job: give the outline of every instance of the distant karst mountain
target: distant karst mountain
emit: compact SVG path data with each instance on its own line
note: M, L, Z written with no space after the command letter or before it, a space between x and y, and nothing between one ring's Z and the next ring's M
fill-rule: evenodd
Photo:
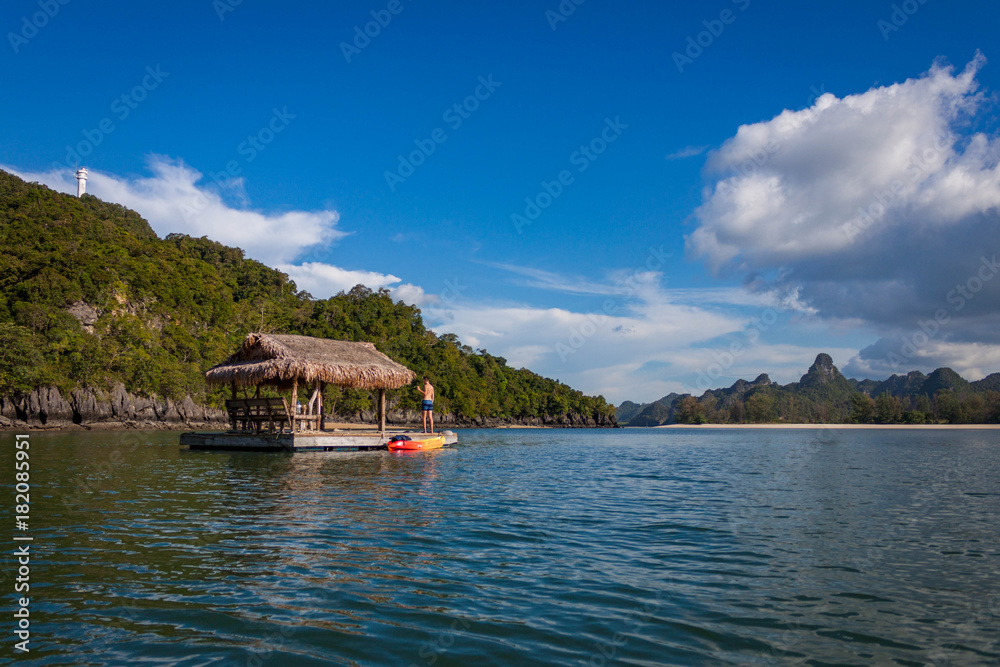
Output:
M847 379L836 368L830 355L822 352L800 380L783 386L772 383L765 373L750 382L740 379L730 387L705 391L700 397L672 393L652 403L642 404L626 401L618 409L617 417L619 424L630 426L655 426L673 423L923 423L930 421L942 421L954 423L1000 423L1000 372L970 383L950 368L941 368L928 375L915 371L902 375L894 375L884 381Z

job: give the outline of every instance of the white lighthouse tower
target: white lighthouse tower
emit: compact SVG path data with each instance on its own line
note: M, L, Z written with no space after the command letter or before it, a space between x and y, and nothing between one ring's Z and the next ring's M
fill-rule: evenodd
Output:
M77 171L75 175L78 181L78 197L82 197L82 196L86 191L86 184L88 175L88 171L86 168L82 168Z

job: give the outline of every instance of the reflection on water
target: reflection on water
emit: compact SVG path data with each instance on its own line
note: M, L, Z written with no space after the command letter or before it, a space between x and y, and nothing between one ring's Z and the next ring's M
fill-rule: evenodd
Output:
M18 664L348 665L549 664L893 664L932 665L993 664L1000 661L1000 527L1000 431L854 431L820 428L808 431L464 431L458 447L428 451L277 454L180 451L176 433L40 433L31 435L32 455L32 652ZM8 550L0 576L10 591L15 568Z

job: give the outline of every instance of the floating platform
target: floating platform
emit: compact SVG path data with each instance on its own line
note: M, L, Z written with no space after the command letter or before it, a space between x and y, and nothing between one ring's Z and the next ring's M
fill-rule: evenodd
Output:
M415 440L426 435L416 431L387 431L383 433L365 430L326 432L312 431L292 433L278 433L239 431L217 432L185 432L180 435L180 445L195 450L202 450L286 452L363 450L387 450L388 441L398 435L406 435ZM445 438L445 446L456 444L459 438L453 431L441 431Z

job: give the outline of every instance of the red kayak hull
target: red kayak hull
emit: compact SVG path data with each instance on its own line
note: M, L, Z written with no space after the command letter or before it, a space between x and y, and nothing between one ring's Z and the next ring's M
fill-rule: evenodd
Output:
M388 443L388 449L394 451L403 450L427 450L440 448L445 445L445 439L444 435L436 435L417 440L393 440Z

